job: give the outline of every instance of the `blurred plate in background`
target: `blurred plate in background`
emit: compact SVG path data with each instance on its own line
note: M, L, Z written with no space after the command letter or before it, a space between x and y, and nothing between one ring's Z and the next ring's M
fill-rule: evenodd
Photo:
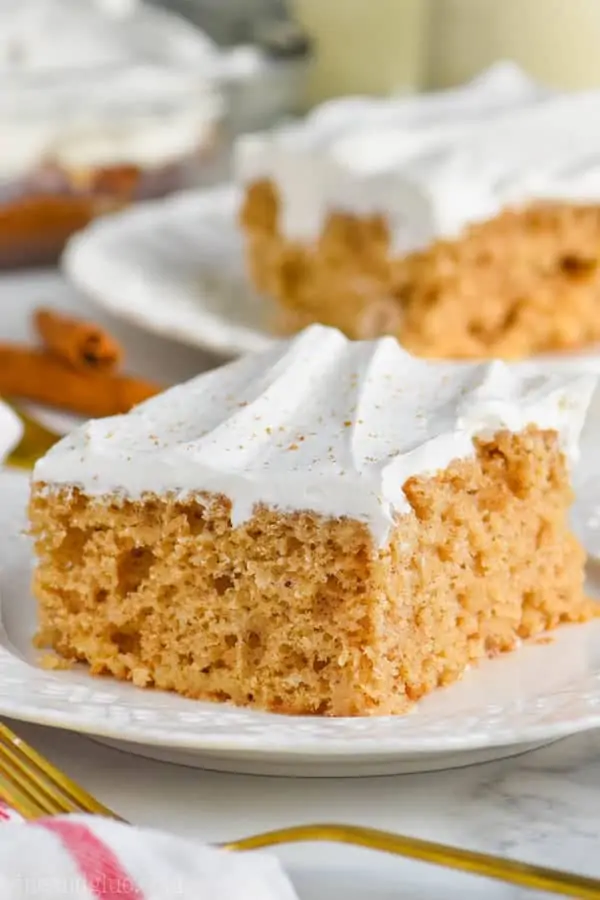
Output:
M274 341L268 330L269 306L252 289L246 276L242 234L237 227L238 192L231 185L206 190L181 193L164 202L147 203L98 221L72 239L63 257L62 264L66 276L88 297L116 316L167 337L223 355L233 356L266 348Z

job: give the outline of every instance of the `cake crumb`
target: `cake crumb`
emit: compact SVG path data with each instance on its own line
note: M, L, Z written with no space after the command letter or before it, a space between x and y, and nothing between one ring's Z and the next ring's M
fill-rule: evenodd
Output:
M53 653L45 653L38 658L38 662L41 668L47 671L56 671L71 670L75 664L74 660L61 657Z

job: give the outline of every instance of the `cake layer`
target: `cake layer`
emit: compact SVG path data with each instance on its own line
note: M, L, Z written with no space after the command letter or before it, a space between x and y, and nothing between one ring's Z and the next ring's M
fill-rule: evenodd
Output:
M424 357L446 359L523 358L544 353L577 349L600 341L600 206L568 203L538 203L505 212L484 223L469 226L459 238L436 241L424 250L396 257L390 246L388 224L380 217L365 219L331 213L319 239L311 245L288 240L279 226L280 198L271 182L256 182L248 191L241 215L248 239L248 259L255 285L262 293L279 301L272 328L280 334L294 332L314 321L339 328L352 338L365 338L392 333L411 352Z
M466 365L433 363L410 357L392 337L370 342L352 342L334 330L315 325L289 341L206 374L146 402L127 415L90 422L63 439L35 466L34 481L53 487L76 488L89 497L118 496L134 501L165 493L181 499L204 491L230 499L233 527L250 521L257 507L353 519L368 527L377 546L384 546L398 513L409 509L403 486L410 477L442 470L453 460L473 456L473 438L502 430L519 431L531 424L556 431L567 457L574 458L581 428L596 379L590 376L567 378L508 367L501 363Z
M365 524L349 519L329 519L311 512L281 513L274 508L258 507L244 523L234 524L229 498L200 492L185 498L155 490L137 501L120 496L87 496L80 490L36 482L31 503L31 519L38 557L34 588L39 601L40 645L53 648L68 659L87 662L95 674L108 673L141 686L173 690L190 697L232 702L280 712L333 715L404 714L421 695L459 678L471 662L514 648L519 641L565 622L583 621L596 611L583 594L583 552L567 527L571 493L565 461L556 433L529 429L517 435L504 432L476 442L471 458L454 461L434 475L413 477L402 484L408 512L396 518L385 547L377 548Z

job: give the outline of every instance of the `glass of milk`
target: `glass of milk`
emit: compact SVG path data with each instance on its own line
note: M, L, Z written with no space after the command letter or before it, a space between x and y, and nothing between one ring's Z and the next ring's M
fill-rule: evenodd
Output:
M431 0L431 19L428 46L428 87L445 87L464 82L497 60L512 59L534 77L550 86L566 89L586 88L600 85L600 0Z
M383 95L416 91L422 84L426 36L428 0L292 0L291 8L296 18L314 41L315 59L309 83L307 102L310 105L332 97L347 94L370 94Z

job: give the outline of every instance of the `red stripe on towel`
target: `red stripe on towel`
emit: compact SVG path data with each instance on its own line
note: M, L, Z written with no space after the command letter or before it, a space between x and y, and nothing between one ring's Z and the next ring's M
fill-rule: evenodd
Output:
M99 900L144 900L142 891L134 882L122 865L112 849L93 833L89 827L79 822L71 822L65 819L43 819L35 823L58 836L66 850L71 855L93 896Z

